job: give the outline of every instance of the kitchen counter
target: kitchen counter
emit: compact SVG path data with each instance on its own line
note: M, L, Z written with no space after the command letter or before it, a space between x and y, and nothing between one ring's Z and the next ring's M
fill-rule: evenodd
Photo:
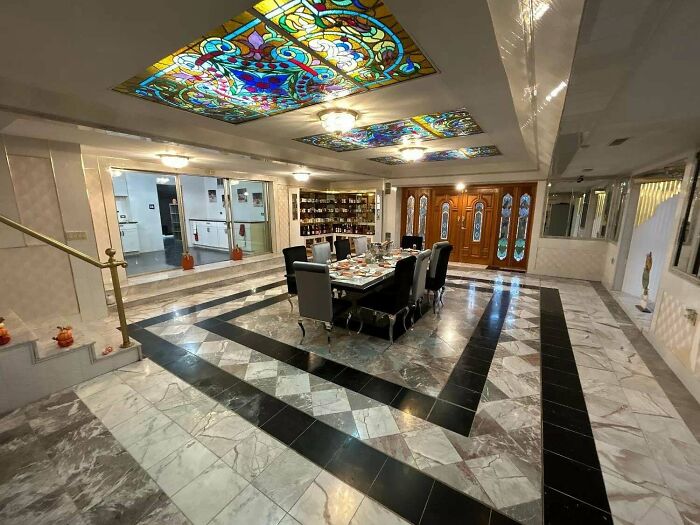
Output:
M192 221L205 222L219 222L224 223L227 221L224 219L205 219L189 218L188 220Z

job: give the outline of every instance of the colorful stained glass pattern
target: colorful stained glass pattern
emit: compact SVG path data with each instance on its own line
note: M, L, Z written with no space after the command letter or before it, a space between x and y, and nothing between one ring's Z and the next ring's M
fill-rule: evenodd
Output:
M380 1L350 0L329 0L314 3L304 0L265 0L192 43L159 61L142 74L132 78L115 87L116 91L227 122L239 123L304 107L435 72L432 66Z
M408 197L407 202L406 230L406 235L413 235L413 228L415 208L415 199L412 195Z
M499 260L503 260L507 257L508 241L510 222L512 211L512 196L507 192L503 197L502 201L500 226L499 231L499 237L497 245L497 257Z
M446 202L441 205L441 215L440 236L440 240L448 240L449 224L450 203Z
M478 134L483 132L464 107L456 110L440 113L425 115L420 115L405 119L381 123L355 128L346 133L340 134L319 134L295 139L297 141L339 152L404 144L407 139L416 139L422 142L445 138Z
M518 262L523 260L525 255L527 230L529 215L531 198L529 194L526 193L521 196L519 204L519 212L514 247L513 258Z
M475 210L474 215L473 225L472 240L474 242L481 242L483 220L483 216L484 204L481 202L476 202L474 209Z
M419 206L418 229L418 235L425 239L427 215L428 202L428 198L426 195L422 195L419 200Z
M419 162L430 162L452 160L463 160L475 158L481 158L501 155L500 150L495 146L477 146L479 147L464 148L449 150L428 152ZM408 164L412 162L406 160L398 156L389 156L377 157L369 159L377 162L392 165Z

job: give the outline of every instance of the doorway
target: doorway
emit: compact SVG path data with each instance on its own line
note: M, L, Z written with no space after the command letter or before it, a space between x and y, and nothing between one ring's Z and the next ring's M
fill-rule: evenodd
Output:
M269 204L268 199L269 191L269 182L246 180L234 180L229 180L230 188L230 210L233 246L241 249L245 255L256 255L271 253L272 249L269 216Z

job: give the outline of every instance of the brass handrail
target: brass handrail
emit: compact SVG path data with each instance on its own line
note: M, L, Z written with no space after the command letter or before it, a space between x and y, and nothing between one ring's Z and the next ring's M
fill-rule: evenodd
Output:
M109 248L104 252L109 258L107 262L103 262L50 237L40 233L5 216L0 215L0 221L8 226L37 239L64 252L92 265L102 269L109 268L112 280L117 311L119 317L122 340L121 348L126 348L132 346L128 333L128 329L119 280L117 268L120 266L127 267L127 262L113 259L116 252L113 248Z

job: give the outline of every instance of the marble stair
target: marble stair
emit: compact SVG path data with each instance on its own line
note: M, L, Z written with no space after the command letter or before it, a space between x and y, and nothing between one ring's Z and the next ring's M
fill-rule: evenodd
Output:
M126 349L119 348L121 337L114 319L87 322L73 318L53 318L31 323L24 322L12 309L1 307L0 312L12 337L9 343L0 347L0 415L53 393L124 366L140 359L142 345L132 339L133 345ZM57 332L57 325L69 325L73 327L74 342L70 347L60 348L52 338ZM106 355L101 355L106 346L112 346L113 351Z

